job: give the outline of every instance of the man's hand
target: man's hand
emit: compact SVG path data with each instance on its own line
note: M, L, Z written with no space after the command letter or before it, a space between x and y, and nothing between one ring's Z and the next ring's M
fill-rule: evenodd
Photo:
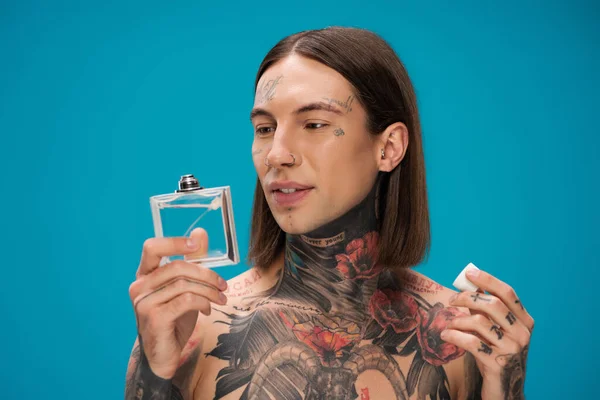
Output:
M531 335L534 325L534 320L524 308L512 287L483 271L470 269L467 273L468 279L482 290L477 292L464 292L456 294L450 299L450 305L469 308L472 315L455 318L441 335L443 340L463 348L474 356L483 379L481 398L485 400L508 399L523 399L526 359Z
M142 350L153 373L162 378L169 379L174 375L180 363L183 349L195 329L199 312L209 316L212 303L223 305L228 301L222 291L227 288L227 283L216 272L198 265L179 260L158 268L162 256L187 255L204 251L207 247L206 231L198 229L193 232L191 238L152 238L145 242L140 264L136 276L137 280L130 285L129 293L136 315L138 330L143 346Z

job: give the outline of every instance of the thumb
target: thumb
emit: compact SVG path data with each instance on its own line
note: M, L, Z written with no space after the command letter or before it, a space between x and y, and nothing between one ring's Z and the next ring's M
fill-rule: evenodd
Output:
M208 251L208 235L206 231L202 228L195 228L190 234L190 238L191 238L198 242L198 250L190 254L185 255L184 258L187 261L196 259L204 257Z

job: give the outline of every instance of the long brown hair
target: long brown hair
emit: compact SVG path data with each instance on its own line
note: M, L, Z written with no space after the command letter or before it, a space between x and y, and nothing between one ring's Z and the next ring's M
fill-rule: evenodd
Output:
M405 156L400 165L388 173L381 173L378 180L379 188L378 204L379 214L379 253L378 262L388 267L399 268L410 267L419 264L430 250L430 230L423 149L416 96L408 74L403 64L389 44L374 32L358 28L330 27L325 29L299 32L283 39L270 50L259 67L255 82L255 91L261 77L270 66L289 55L296 54L315 60L335 70L347 79L354 89L356 98L367 112L367 131L374 135L380 134L391 124L402 121L408 129L409 142ZM261 186L257 178L254 197L248 262L260 267L269 267L285 245L285 235L272 215Z

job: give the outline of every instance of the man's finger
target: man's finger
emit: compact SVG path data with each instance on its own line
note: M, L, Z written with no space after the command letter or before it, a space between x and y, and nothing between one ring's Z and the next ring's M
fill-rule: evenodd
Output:
M487 365L492 365L491 361L493 361L496 355L492 345L472 334L453 329L445 329L441 335L441 339L446 342L451 343L471 353L474 357Z
M508 308L523 324L531 333L534 323L533 319L525 309L513 288L511 286L490 274L482 270L469 270L467 273L467 278L481 289L486 291L492 294L501 300Z
M198 241L199 245L198 249L189 254L184 255L185 261L198 259L203 257L207 254L208 250L208 237L207 233L204 229L200 228L196 228L191 232L190 237Z
M200 246L199 241L194 238L177 237L179 238L153 238L147 239L144 243L140 264L136 276L138 278L143 275L147 275L158 267L162 258L177 255L184 255L197 251Z

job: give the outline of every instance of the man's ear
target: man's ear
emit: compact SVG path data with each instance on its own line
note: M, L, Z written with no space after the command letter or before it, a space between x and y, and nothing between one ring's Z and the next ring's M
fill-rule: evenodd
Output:
M400 121L389 126L378 138L378 142L379 146L378 150L379 164L379 170L385 172L390 172L400 163L406 154L409 138L407 127Z

